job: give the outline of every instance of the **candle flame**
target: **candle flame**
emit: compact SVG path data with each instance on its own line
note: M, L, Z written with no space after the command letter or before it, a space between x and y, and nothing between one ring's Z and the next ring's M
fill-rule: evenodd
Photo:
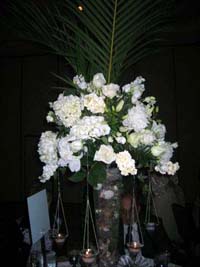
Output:
M82 12L83 10L83 6L80 5L76 8L78 8L78 10Z

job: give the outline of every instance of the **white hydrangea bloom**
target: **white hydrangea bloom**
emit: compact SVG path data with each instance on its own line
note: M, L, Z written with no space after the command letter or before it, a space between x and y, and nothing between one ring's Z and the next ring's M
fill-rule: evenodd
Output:
M58 159L57 154L57 134L52 132L53 131L47 131L43 133L42 132L38 146L38 152L40 156L40 159L43 163L48 164L56 164Z
M77 85L80 89L84 90L87 89L87 85L88 86L86 82L84 77L82 76L84 75L76 75L73 79L73 83Z
M105 103L103 97L100 97L95 94L96 93L90 93L92 94L88 94L83 97L84 106L90 111L95 114L98 113L104 113L105 107Z
M137 174L137 169L135 167L135 160L133 159L132 158L129 152L125 150L125 151L120 152L116 154L116 163L118 167L121 172L122 175L126 176L130 174L134 175Z
M103 74L102 73L98 73L94 75L93 78L93 85L98 88L101 88L106 82L106 81Z
M97 151L96 152L94 156L94 160L97 161L101 161L107 164L111 164L115 159L115 157L116 157L113 149L112 146L108 145L101 145L99 150Z
M61 93L56 101L52 103L52 107L57 117L65 127L70 127L76 123L79 119L81 115L82 105L81 100L79 97L71 95L67 96L65 96L62 94Z
M109 135L110 131L110 127L106 123L103 116L86 116L84 117L75 124L77 125L72 126L70 130L70 135L75 137L76 139L80 140L84 140L96 138L100 138L98 137Z
M120 87L119 86L119 85L111 83L110 84L104 85L102 89L102 93L107 97L112 99L112 98L116 96L118 92Z
M179 162L173 163L171 161L167 161L169 162L166 162L162 164L156 165L155 168L156 171L161 173L162 174L175 175L175 174L180 167L178 163Z
M146 145L151 145L155 140L156 139L154 134L151 130L145 129L141 131L140 136L140 143Z
M123 125L129 129L130 130L134 130L135 132L139 132L145 128L147 127L149 121L148 119L148 115L147 115L145 107L142 104L138 103L130 109L128 110L128 114L127 118L123 121Z
M166 128L164 124L160 124L155 122L157 121L153 121L152 127L151 129L155 134L157 139L160 140L164 140L166 132Z
M58 165L56 164L48 164L44 166L43 167L43 171L42 176L39 177L40 181L40 182L44 183L48 180L53 176L55 172L58 167Z

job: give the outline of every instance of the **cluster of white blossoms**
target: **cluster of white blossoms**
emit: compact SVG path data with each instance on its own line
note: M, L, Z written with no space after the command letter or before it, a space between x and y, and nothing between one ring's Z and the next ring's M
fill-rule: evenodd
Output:
M49 131L42 133L38 147L38 151L40 155L40 160L45 164L40 180L44 182L54 175L55 171L59 168L68 167L71 172L79 172L82 168L82 160L86 154L91 143L95 149L92 155L94 162L101 162L107 165L116 164L122 175L136 175L138 166L142 164L133 158L137 150L144 151L148 150L151 157L149 165L162 174L174 175L179 168L179 164L171 161L174 150L177 146L177 143L165 142L166 126L156 119L157 109L155 96L141 97L145 89L144 83L145 79L139 76L132 82L121 87L117 84L111 83L106 83L103 73L96 73L91 82L86 82L83 75L78 75L73 78L74 88L74 93L70 94L64 93L59 95L57 100L50 104L51 110L47 116L47 122L56 124L58 130L56 133Z
M79 119L81 115L82 106L82 102L80 98L76 96L71 95L67 96L64 96L64 94L60 94L57 100L58 101L53 102L52 104L52 108L54 111L57 118L65 127L69 127L75 124Z

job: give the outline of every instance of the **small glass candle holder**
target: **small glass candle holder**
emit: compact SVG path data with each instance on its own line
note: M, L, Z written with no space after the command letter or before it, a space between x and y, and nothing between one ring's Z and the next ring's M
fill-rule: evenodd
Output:
M63 245L66 239L66 236L64 234L60 233L58 233L54 240L56 244L56 245L61 246Z
M88 248L89 249L83 249L80 253L81 258L84 263L88 265L92 264L96 259L96 257L98 253L92 249Z
M134 254L135 254L139 253L141 249L143 246L141 243L134 241L135 242L131 242L127 244L127 248L128 246L129 252L130 252Z

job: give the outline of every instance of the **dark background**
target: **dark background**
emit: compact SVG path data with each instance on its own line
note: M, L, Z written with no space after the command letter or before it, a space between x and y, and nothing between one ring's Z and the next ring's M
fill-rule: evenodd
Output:
M37 151L37 144L42 131L50 129L46 122L45 118L48 111L48 102L56 99L59 91L52 87L58 85L58 81L50 72L59 74L70 73L69 69L61 58L46 52L44 48L30 42L21 41L14 32L11 32L1 26L0 43L0 121L0 151L1 155L0 168L1 181L0 190L0 202L2 209L9 206L16 214L20 213L20 208L24 205L26 198L31 192L33 183L41 173L42 167L39 161ZM161 47L158 53L147 57L143 60L136 64L129 75L132 81L138 74L146 78L146 91L148 95L153 95L157 98L160 108L160 117L167 126L167 140L179 142L179 148L175 158L180 162L181 169L178 173L180 183L185 193L186 202L192 203L199 192L200 176L200 130L199 126L200 76L200 5L198 0L186 1L176 1L176 19L173 23L171 31L167 36L169 41ZM81 184L75 184L65 181L64 192L64 201L66 206L71 207L71 212L77 212L82 201Z

